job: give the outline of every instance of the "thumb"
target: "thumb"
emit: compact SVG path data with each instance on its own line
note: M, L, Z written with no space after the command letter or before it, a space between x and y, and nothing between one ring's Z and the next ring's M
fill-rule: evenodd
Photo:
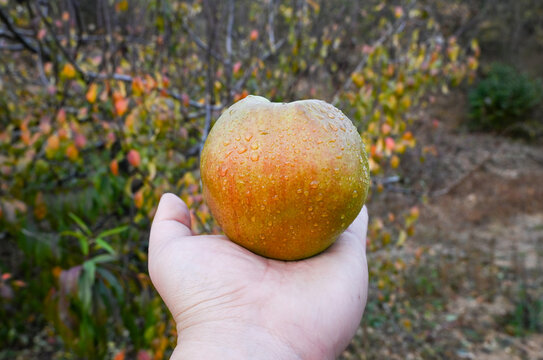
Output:
M152 224L149 243L149 252L152 253L163 246L170 241L180 237L192 236L190 212L186 204L177 196L171 193L165 193L161 198Z
M149 241L148 270L152 282L163 298L168 294L167 288L170 288L170 280L169 271L171 271L171 264L175 263L178 252L174 250L176 241L192 235L190 215L188 207L180 198L175 195L170 193L165 193L161 198L152 224Z

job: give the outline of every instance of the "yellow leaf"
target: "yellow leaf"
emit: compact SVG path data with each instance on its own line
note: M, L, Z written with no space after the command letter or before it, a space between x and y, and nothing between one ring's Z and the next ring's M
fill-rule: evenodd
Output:
M358 73L354 73L351 75L351 79L356 86L360 88L361 87L364 85L364 78L362 74Z
M73 65L69 63L66 63L63 68L60 75L65 78L67 79L71 79L75 78L76 74L76 71Z
M396 168L399 166L399 157L395 155L391 157L390 163L391 167L395 169Z
M396 246L402 246L405 242L407 238L407 234L405 230L401 230L399 235L398 238L398 242L397 240Z
M49 136L45 150L47 158L48 157L49 158L53 157L53 156L59 148L60 144L60 140L57 134L52 134L54 135Z
M135 96L141 96L144 92L144 87L142 79L139 77L135 77L132 83L132 90Z
M197 183L192 172L186 172L184 176L184 181L186 185L187 186L192 185Z
M96 83L92 83L89 88L86 94L86 98L88 102L92 104L96 101L97 95L98 87Z
M116 10L119 12L123 12L127 10L128 8L128 0L122 0L116 4Z
M79 154L77 148L73 143L66 148L66 155L71 161L75 161L78 157Z
M136 117L134 113L134 111L133 111L126 117L125 122L125 124L124 124L127 131L128 132L133 132L134 128L135 120L136 122Z

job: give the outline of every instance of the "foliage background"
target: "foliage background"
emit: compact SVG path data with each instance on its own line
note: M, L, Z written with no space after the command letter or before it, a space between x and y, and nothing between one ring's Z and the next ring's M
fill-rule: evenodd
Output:
M176 338L175 328L163 304L150 283L147 271L147 244L149 228L159 196L166 191L177 193L188 203L196 232L219 233L200 192L198 157L210 127L226 107L251 93L261 95L275 102L318 97L339 106L353 121L366 141L374 183L368 206L374 210L367 243L376 262L371 266L372 296L362 328L365 334L377 328L392 311L394 322L413 335L414 310L408 299L410 285L404 274L416 274L416 292L434 291L432 281L417 273L428 249L419 246L412 257L395 256L414 235L422 204L427 202L432 190L410 174L410 161L421 162L437 154L435 148L414 133L437 98L474 85L483 43L488 51L488 60L513 52L528 27L536 41L541 35L541 5L534 1L473 1L329 1L307 0L282 1L138 0L58 1L0 0L0 262L0 358L68 358L163 359L170 353ZM413 191L418 193L400 208L379 209L388 194ZM372 344L355 342L345 356L372 357ZM504 44L504 24L514 24L508 45ZM532 330L542 330L536 316Z

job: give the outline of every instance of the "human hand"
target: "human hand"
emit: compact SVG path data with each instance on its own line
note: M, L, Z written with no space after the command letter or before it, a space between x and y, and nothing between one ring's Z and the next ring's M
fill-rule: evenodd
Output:
M285 262L261 257L237 245L221 235L192 235L189 211L185 203L174 194L166 194L161 198L151 229L149 248L149 272L153 283L172 314L177 326L178 342L171 359L334 359L345 349L359 325L367 299L368 277L366 254L367 211L364 207L358 217L330 248L318 255L301 261Z

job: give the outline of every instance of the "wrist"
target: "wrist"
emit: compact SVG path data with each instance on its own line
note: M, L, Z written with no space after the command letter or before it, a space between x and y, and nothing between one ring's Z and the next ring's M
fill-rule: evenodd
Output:
M217 323L211 323L201 326L191 326L180 331L177 345L170 360L188 360L199 359L206 360L221 359L228 360L232 359L279 360L298 360L302 357L287 343L267 330L255 325L230 323L231 324Z

